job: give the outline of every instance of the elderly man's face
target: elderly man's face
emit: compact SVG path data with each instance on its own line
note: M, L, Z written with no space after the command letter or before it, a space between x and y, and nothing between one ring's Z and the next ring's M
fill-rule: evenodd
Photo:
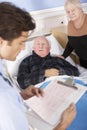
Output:
M48 40L43 36L41 37L36 38L35 43L34 41L33 49L35 53L41 57L44 57L48 55L50 51L50 46Z

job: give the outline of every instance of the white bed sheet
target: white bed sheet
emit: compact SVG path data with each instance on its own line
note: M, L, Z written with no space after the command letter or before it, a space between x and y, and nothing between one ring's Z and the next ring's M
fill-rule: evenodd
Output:
M87 84L87 69L84 69L86 68L79 66L81 65L77 65L77 67L79 70L80 74L79 79L83 81L83 82Z

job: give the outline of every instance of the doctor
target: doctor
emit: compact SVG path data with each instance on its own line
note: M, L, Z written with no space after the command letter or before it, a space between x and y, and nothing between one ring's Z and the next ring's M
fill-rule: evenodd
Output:
M0 3L0 130L29 130L29 128L28 123L26 118L23 104L22 99L27 99L35 95L39 97L39 96L43 96L43 91L40 89L33 86L30 87L22 91L21 92L20 94L14 89L10 81L6 75L4 71L3 63L3 59L10 60L15 60L20 51L24 49L25 47L25 42L27 41L28 35L30 33L27 33L35 28L35 24L34 21L30 15L30 14L23 10L17 7L10 3L4 2L2 3ZM75 117L76 113L75 107L74 104L71 104L68 109L64 112L62 117L60 123L54 130L65 130ZM21 97L20 95L21 93Z

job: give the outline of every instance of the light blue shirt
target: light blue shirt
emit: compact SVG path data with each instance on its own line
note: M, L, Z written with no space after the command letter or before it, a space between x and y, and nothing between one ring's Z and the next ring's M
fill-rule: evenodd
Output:
M28 122L27 121L24 110L24 107L21 96L20 95L11 85L7 78L6 77L4 73L2 62L1 58L0 61L0 130L29 130Z

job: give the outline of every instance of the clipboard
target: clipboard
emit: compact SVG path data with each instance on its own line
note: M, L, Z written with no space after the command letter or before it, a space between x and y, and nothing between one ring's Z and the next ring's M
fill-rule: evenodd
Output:
M76 103L85 92L86 91L85 87L78 85L80 86L74 86L74 87L70 85L66 85L62 80L59 80L55 79L55 80L48 82L47 80L48 84L44 87L45 96L43 97L38 98L36 97L35 96L26 101L27 104L38 116L39 117L45 122L53 126L55 126L57 122L61 120L60 119L62 113L72 102Z

